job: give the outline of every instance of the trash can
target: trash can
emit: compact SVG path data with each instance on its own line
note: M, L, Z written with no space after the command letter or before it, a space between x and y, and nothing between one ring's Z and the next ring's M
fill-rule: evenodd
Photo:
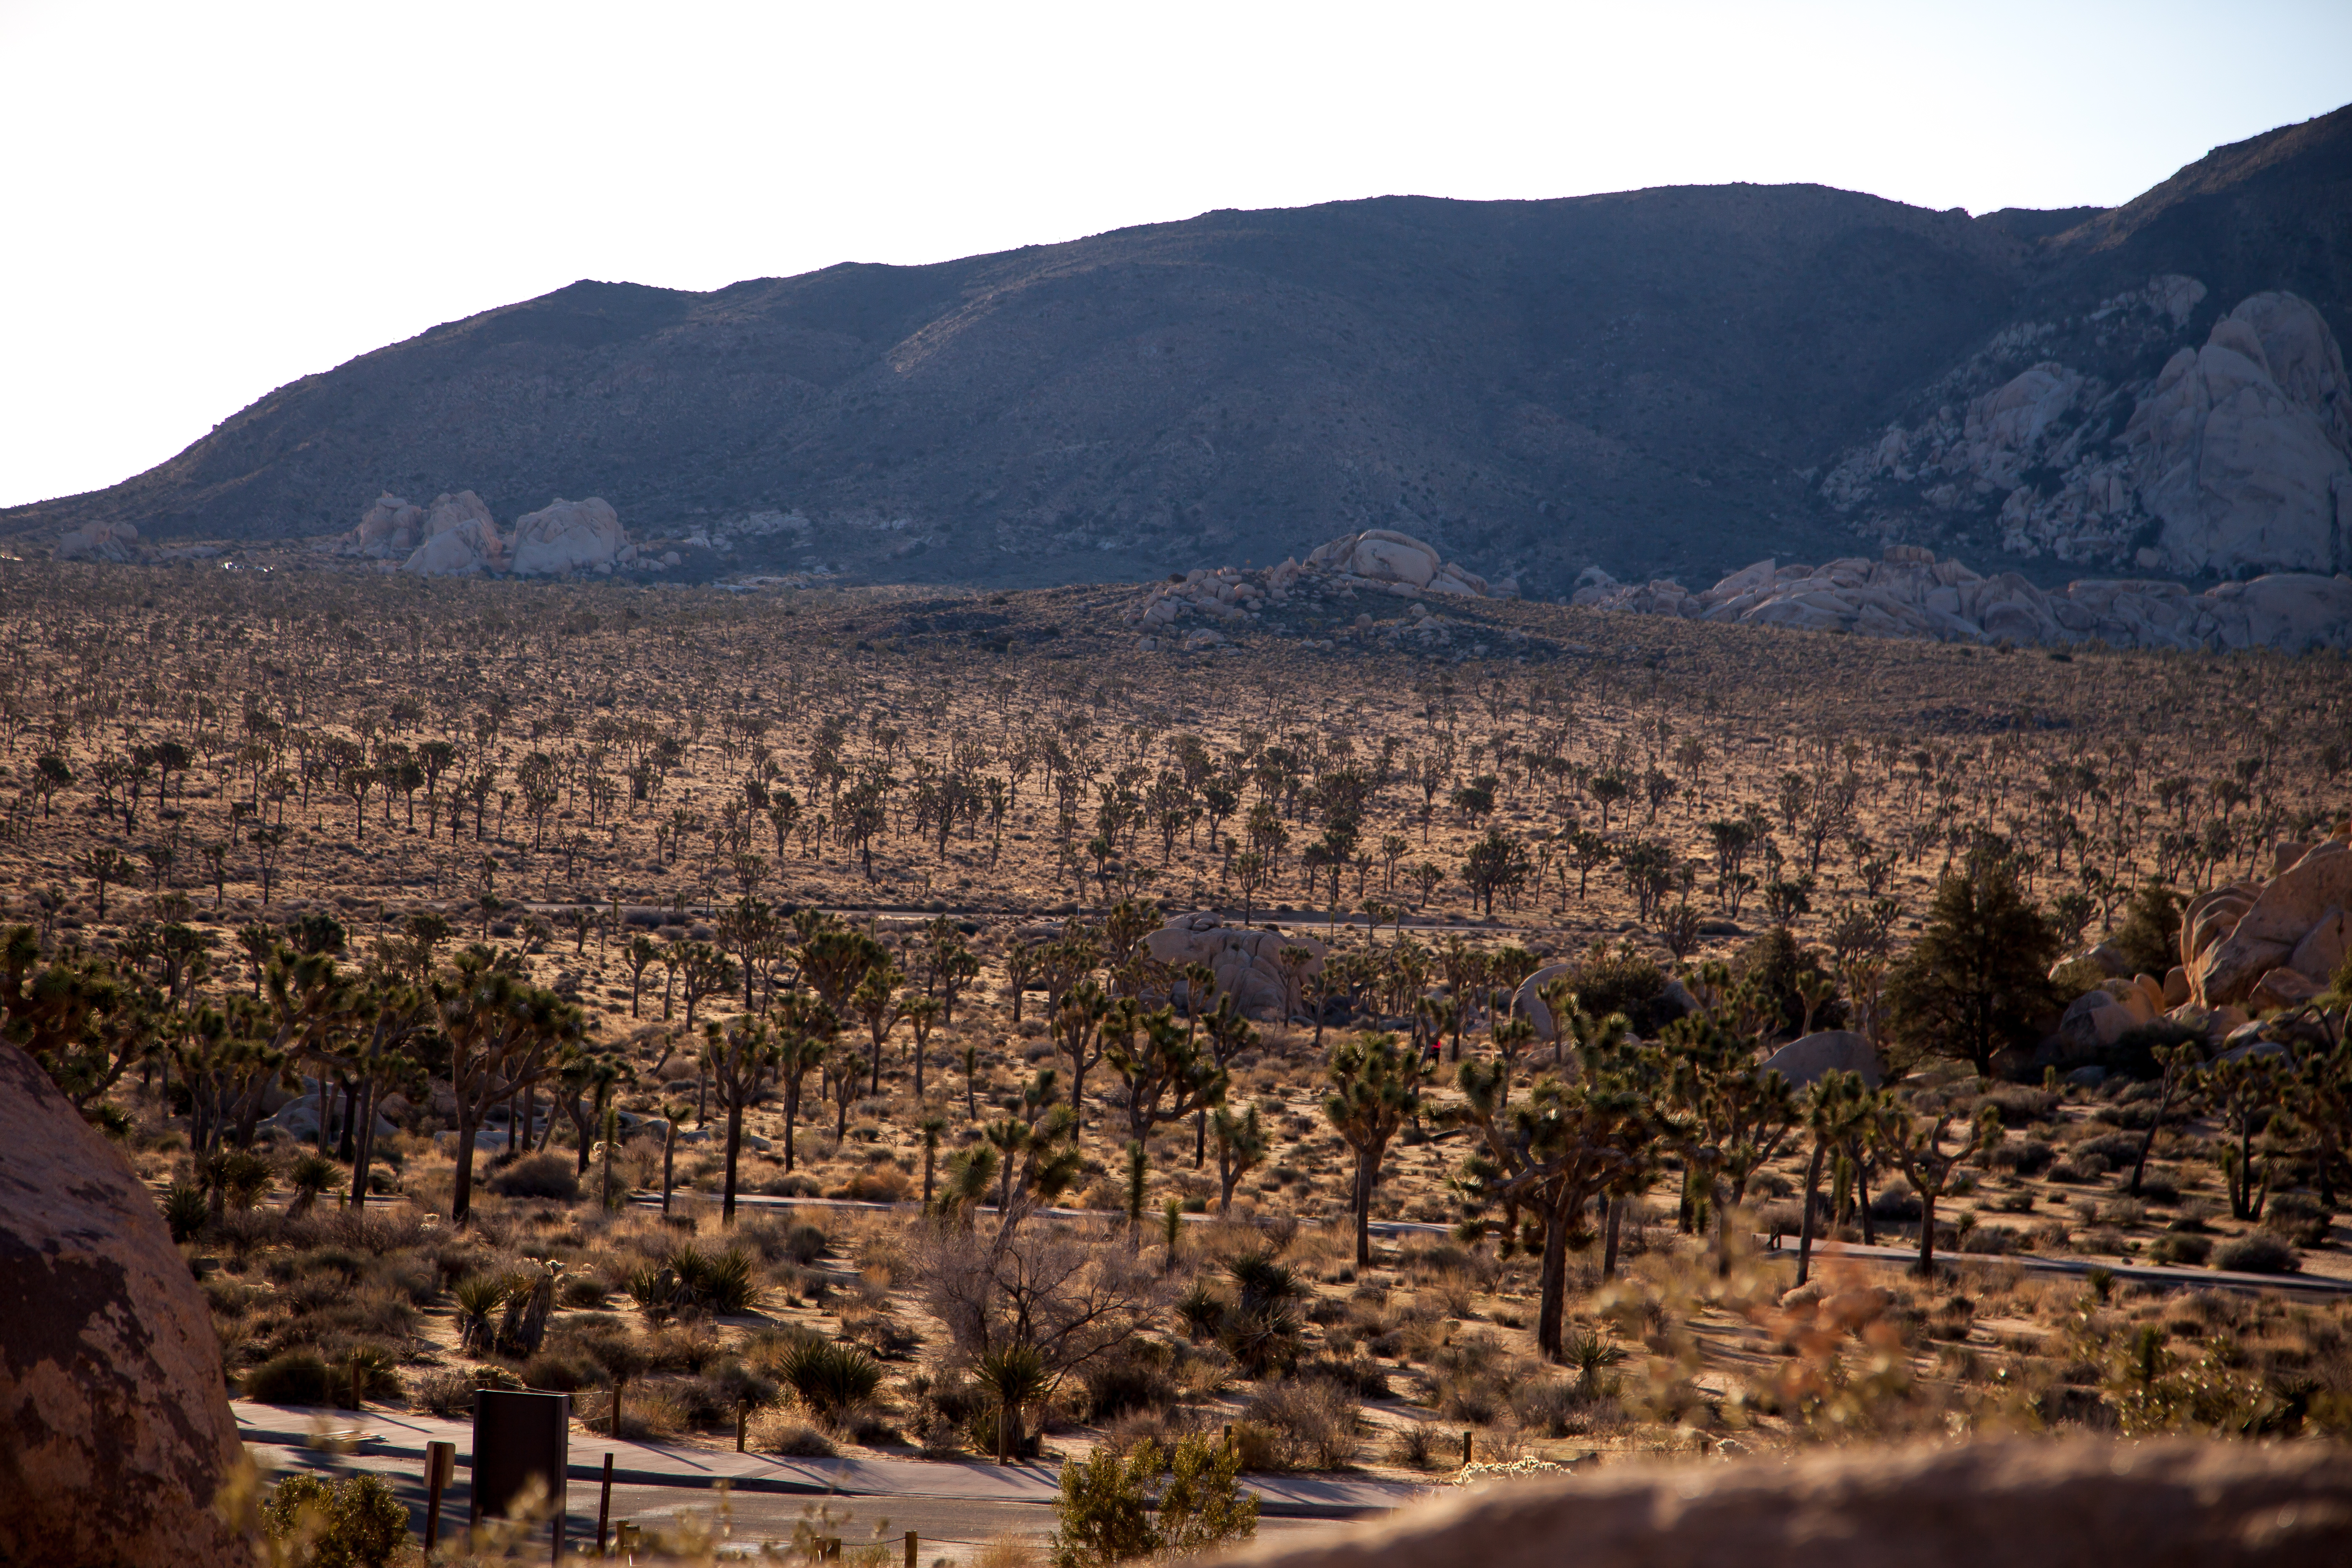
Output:
M476 1393L469 1518L474 1521L505 1517L535 1479L543 1487L554 1532L554 1550L560 1555L565 1507L571 1397L566 1394L481 1390Z

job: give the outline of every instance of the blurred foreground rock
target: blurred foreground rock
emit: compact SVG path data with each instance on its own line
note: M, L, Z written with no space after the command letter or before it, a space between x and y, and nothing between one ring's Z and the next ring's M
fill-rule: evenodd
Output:
M2333 1447L2187 1441L2010 1440L1892 1450L1872 1447L1738 1461L1625 1465L1571 1479L1496 1482L1397 1519L1314 1538L1311 1544L1264 1546L1224 1561L1297 1568L2063 1568L2113 1563L2137 1568L2317 1568L2352 1561L2352 1454Z
M199 1568L253 1562L251 1547L231 1533L211 1507L216 1491L242 1452L208 1310L150 1194L108 1142L82 1120L23 1050L0 1042L0 1563L56 1568Z

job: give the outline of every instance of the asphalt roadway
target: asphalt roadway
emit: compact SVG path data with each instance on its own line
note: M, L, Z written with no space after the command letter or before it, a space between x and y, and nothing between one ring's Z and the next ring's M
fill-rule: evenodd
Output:
M615 1461L607 1523L635 1522L650 1539L691 1530L755 1548L764 1542L790 1542L802 1531L856 1544L887 1539L896 1552L908 1531L917 1533L919 1563L967 1560L986 1542L1006 1537L1043 1542L1056 1527L1057 1468L1052 1465L839 1459L797 1460L697 1446L604 1439L575 1429L568 1447L565 1536L574 1545L595 1542L603 1466L608 1451ZM409 1510L413 1527L422 1535L427 1512L423 1465L428 1441L450 1440L459 1456L457 1473L442 1504L443 1537L466 1526L471 1423L404 1412L298 1411L240 1401L234 1405L249 1450L267 1472L371 1473L382 1476ZM1375 1516L1424 1495L1418 1486L1369 1478L1251 1476L1246 1482L1260 1496L1262 1538L1329 1529L1349 1520Z

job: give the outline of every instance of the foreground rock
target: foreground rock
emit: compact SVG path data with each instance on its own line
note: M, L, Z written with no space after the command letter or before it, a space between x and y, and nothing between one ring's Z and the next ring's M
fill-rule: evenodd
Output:
M209 1312L147 1189L18 1047L0 1042L0 1312L7 1325L0 1336L0 1563L194 1568L254 1561L210 1505L242 1453Z
M1954 560L1938 560L1924 546L1887 546L1880 562L1848 557L1814 567L1759 561L1696 595L1672 580L1622 585L1596 568L1588 569L1570 602L1599 608L1795 629L1990 644L2067 644L2097 641L2115 647L2188 649L2268 647L2291 652L2352 646L2352 578L2287 573L2222 584L2196 595L2179 584L2145 580L2080 580L2053 595L2011 572L1987 578Z
M2093 1563L2289 1568L2340 1564L2352 1527L2352 1456L2336 1447L2171 1440L2131 1443L2011 1439L1893 1450L1866 1447L1716 1464L1634 1462L1566 1479L1491 1484L1423 1508L1294 1545L1268 1543L1224 1561L1283 1568L1549 1568L1567 1561L1581 1568L2069 1568Z
M1283 949L1296 947L1309 955L1297 973L1300 980L1322 971L1327 952L1321 943L1302 936L1225 923L1219 915L1206 912L1178 916L1144 940L1147 950L1155 961L1177 970L1192 963L1205 964L1213 971L1219 997L1231 995L1246 1016L1279 1020L1294 1009L1299 1000L1279 961Z

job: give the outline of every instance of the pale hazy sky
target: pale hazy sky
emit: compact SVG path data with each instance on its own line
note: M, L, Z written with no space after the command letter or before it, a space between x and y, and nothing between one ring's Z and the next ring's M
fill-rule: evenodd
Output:
M590 278L698 289L848 261L924 262L1230 207L1284 206L1399 192L1472 198L1555 196L1668 184L1821 182L1936 207L2118 204L2212 148L2352 100L2352 5L2344 0L1926 5L1244 4L1112 5L402 4L0 0L0 505L102 487L164 459L272 387L446 321Z

